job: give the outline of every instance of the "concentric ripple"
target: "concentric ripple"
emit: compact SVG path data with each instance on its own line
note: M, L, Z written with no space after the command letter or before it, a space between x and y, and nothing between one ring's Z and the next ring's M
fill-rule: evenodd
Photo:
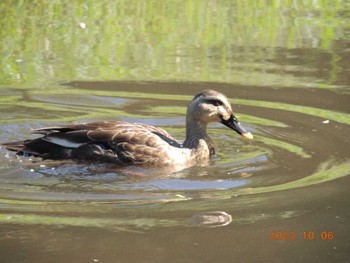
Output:
M179 171L148 169L140 167L131 167L123 168L100 164L79 164L71 162L54 162L18 157L1 148L0 207L0 222L7 223L64 225L111 228L115 230L135 231L156 226L173 226L177 225L214 227L265 219L256 215L244 218L231 215L227 212L238 208L243 204L251 206L263 205L271 194L281 191L288 191L332 181L350 174L350 162L348 154L349 142L344 139L350 130L350 116L340 111L311 106L239 98L239 89L229 86L222 91L232 98L236 116L254 135L254 141L246 141L219 124L210 126L209 133L216 144L217 155L209 165L192 167ZM28 108L40 106L56 117L51 120L56 123L75 120L114 119L154 124L166 128L175 138L184 139L184 115L187 104L193 95L159 94L142 91L145 84L135 83L136 92L128 92L121 90L109 88L111 84L100 83L100 89L93 89L93 83L75 83L68 89L62 89L41 94L34 92L31 99L25 104ZM25 122L19 122L22 117L2 124L2 141L14 140L28 136L27 127L34 128L46 125L44 119L30 119ZM15 108L22 109L14 97L6 102ZM129 218L136 208L143 213L143 217ZM299 211L289 211L289 213L269 216L298 216ZM178 211L182 216L172 217L168 216L171 211ZM203 84L193 84L195 89ZM158 83L160 87L168 84ZM67 215L74 212L74 216ZM78 215L79 221L75 220Z

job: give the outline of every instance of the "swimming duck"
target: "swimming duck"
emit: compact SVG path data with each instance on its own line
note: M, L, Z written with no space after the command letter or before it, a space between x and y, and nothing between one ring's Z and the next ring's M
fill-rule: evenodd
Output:
M233 114L231 106L226 96L219 92L207 89L198 93L188 105L186 117L186 138L182 145L163 129L145 124L137 124L120 121L109 121L75 124L56 127L47 127L34 130L33 133L44 135L36 139L5 143L4 146L9 150L14 151L25 156L34 156L46 159L60 160L71 159L77 161L91 161L110 162L118 164L146 164L158 166L174 165L178 164L185 165L207 161L215 152L213 143L206 131L207 124L211 122L218 122L232 129L246 138L252 139L253 135L241 125Z

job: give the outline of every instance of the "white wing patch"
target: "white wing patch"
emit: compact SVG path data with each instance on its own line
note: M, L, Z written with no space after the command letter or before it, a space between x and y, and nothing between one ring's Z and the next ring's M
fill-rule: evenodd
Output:
M52 143L58 145L69 148L77 148L83 144L85 143L80 143L72 141L69 140L69 139L53 137L54 136L48 136L41 139Z

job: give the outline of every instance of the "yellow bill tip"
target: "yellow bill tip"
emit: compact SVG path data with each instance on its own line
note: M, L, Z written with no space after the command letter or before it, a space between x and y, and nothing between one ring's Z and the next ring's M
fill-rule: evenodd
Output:
M253 135L249 132L247 133L242 134L242 136L248 139L253 139Z

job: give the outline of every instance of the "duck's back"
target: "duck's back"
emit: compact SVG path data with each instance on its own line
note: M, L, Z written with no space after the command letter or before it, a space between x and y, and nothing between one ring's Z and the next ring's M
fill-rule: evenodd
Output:
M143 124L136 124L118 121L119 122L100 122L76 124L58 127L49 127L35 130L34 133L45 135L36 139L5 144L7 149L12 150L28 155L32 155L48 159L73 159L78 160L110 162L121 164L134 164L141 163L161 165L183 162L190 157L190 153L189 149L183 149L181 145L163 129L149 125Z

